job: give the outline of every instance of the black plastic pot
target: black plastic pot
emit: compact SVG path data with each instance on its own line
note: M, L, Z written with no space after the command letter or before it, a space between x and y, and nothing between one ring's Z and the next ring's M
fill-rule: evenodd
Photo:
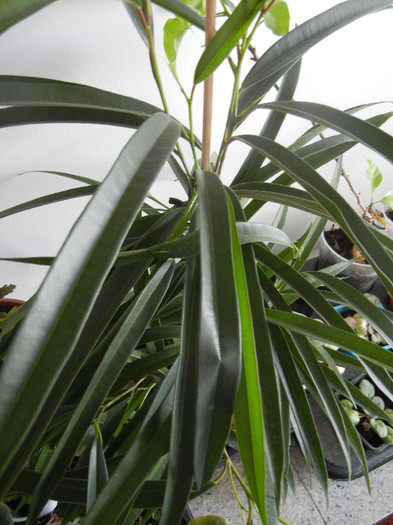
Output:
M329 477L335 479L345 480L358 478L363 476L363 470L356 456L352 452L351 457L351 474L349 477L349 470L342 450L331 424L314 399L310 397L309 401L323 451ZM369 471L373 470L393 459L393 446L384 444L385 446L378 448L365 447L365 455ZM365 376L346 371L346 378L356 384Z

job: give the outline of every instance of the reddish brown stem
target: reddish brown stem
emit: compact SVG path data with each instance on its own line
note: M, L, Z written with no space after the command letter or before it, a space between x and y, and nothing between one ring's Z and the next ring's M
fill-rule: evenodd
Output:
M266 7L266 4L263 6L262 11L263 14L267 12L275 2L277 0L271 0L271 3L270 1Z

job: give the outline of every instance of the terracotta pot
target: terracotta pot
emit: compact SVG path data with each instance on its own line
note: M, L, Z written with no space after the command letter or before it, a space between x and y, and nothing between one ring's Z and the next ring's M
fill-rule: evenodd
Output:
M391 294L387 290L388 300L388 305L390 310L393 311L393 298Z
M393 513L382 518L373 524L374 525L393 525Z
M0 310L6 311L10 311L13 307L17 307L22 305L26 302L25 301L11 298L0 298Z

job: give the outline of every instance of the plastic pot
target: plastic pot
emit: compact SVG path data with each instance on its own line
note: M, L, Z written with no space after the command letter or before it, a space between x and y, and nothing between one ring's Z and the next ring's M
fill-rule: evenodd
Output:
M50 499L41 511L37 518L38 521L38 519L42 519L44 523L50 519L53 512L57 506L57 501L51 500ZM22 508L21 512L16 515L13 515L12 518L13 522L21 525L26 523L27 519L27 515L22 515L23 510Z
M371 265L353 262L338 275L341 277L347 277L346 282L350 284L362 292L367 292L372 287L378 276L374 269ZM348 262L348 260L336 252L327 242L324 234L320 237L319 250L319 259L318 268L324 268L335 264ZM330 223L326 229L331 229L333 223Z

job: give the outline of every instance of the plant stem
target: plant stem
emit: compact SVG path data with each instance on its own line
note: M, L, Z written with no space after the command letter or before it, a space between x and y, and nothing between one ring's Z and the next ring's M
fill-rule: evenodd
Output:
M152 23L152 13L150 0L146 0L146 17L144 17L142 10L138 8L139 15L144 25L149 47L149 54L152 72L158 89L165 113L170 114L163 87L159 71L157 59L155 51L154 39ZM189 170L179 143L176 143L176 149L177 153L182 162L184 169L191 180L193 178Z
M213 73L204 82L204 97L203 120L202 151L202 170L209 170L210 166L211 129L212 117L213 91ZM216 5L216 0L207 0L206 11L206 24L205 41L207 47L214 35L215 31Z
M359 206L362 211L362 212L364 219L368 221L368 222L372 222L372 215L369 210L363 203L360 197L360 195L356 190L349 176L342 166L341 173L342 177L343 176L349 187L349 188L355 197ZM322 131L321 133L320 131L319 135L321 139L325 139L326 138ZM312 123L315 127L316 124L313 121ZM338 160L336 157L335 161L338 162Z
M246 53L250 48L252 38L260 22L263 15L261 13L258 17L256 22L249 36L244 38L241 48L238 48L238 62L237 66L231 63L231 66L235 76L230 106L223 138L217 160L216 165L216 171L220 175L226 154L227 147L231 139L233 132L240 123L237 119L237 110L239 90L241 67ZM255 48L251 48L254 57L256 57Z

